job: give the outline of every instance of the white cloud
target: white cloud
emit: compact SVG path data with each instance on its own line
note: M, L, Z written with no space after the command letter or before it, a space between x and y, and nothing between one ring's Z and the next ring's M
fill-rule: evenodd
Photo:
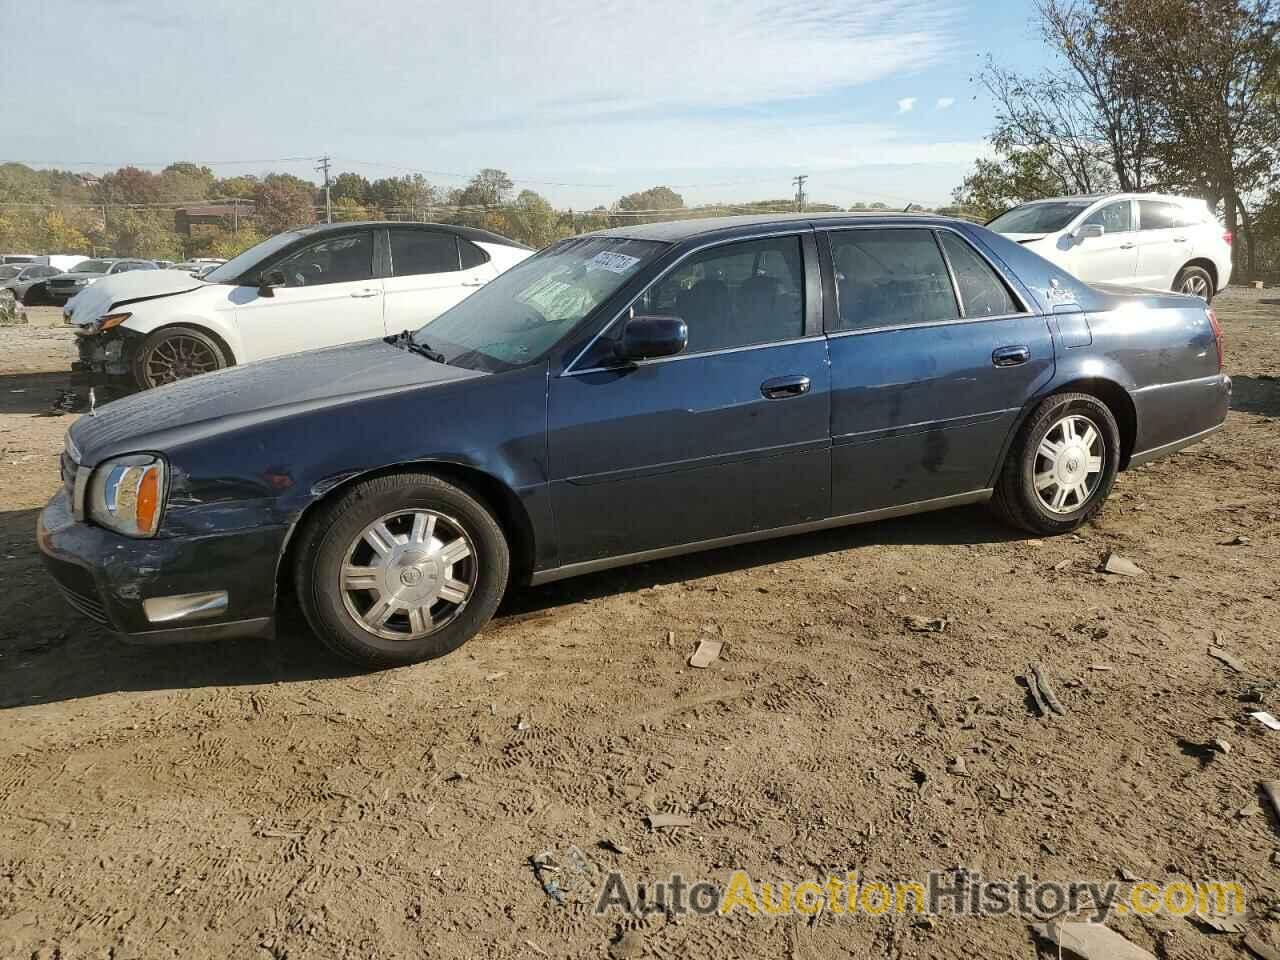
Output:
M897 100L898 114L904 114L912 111L917 103L918 98L914 97L908 97Z
M941 97L936 102L935 108L940 111L949 109L956 102L954 97Z

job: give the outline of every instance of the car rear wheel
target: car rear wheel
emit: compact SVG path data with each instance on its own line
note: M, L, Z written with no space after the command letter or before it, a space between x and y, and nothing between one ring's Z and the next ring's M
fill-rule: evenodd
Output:
M1177 292L1196 296L1208 303L1212 300L1214 293L1214 284L1211 276L1204 268L1196 266L1187 266L1182 269L1175 280L1173 289Z
M156 331L146 337L134 353L131 365L134 380L141 389L148 389L227 367L229 361L218 342L202 330L194 327L175 326Z
M1052 396L1040 404L1020 431L1002 469L991 504L1008 523L1041 534L1060 534L1076 529L1099 511L1113 486L1120 459L1120 435L1114 416L1103 402L1088 394L1064 393Z
M315 633L332 652L362 665L382 667L413 663L448 653L479 632L497 608L507 584L510 559L508 544L493 514L469 491L428 474L390 475L361 483L330 504L325 504L308 523L296 552L295 581L302 610Z

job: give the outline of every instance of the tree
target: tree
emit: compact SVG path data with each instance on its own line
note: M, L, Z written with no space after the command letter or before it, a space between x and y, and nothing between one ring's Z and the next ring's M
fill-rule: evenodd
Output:
M486 167L473 177L465 188L454 192L450 200L453 204L461 206L480 206L485 208L498 206L505 202L514 186L513 182L505 171Z
M617 204L618 209L624 211L650 211L676 209L683 208L685 204L682 196L667 186L656 186L650 189L626 195L620 198Z
M523 189L512 203L506 205L502 211L505 222L505 229L498 232L539 249L571 234L572 230L569 224L565 223L548 201L534 191Z
M315 221L316 190L315 185L290 174L268 174L257 186L254 193L255 211L258 226L270 234L275 234L294 227L310 224Z
M259 178L249 175L244 175L235 177L216 180L211 184L208 193L209 199L227 199L231 198L250 199L255 195L260 183Z
M1222 203L1224 221L1233 234L1241 226L1247 239L1252 239L1246 197L1280 182L1280 3L1269 0L1096 0L1098 16L1108 27L1112 47L1125 70L1125 81L1145 103L1159 136L1155 149L1169 185L1199 192L1212 204ZM1250 272L1254 271L1255 243L1247 243Z
M60 254L70 254L83 253L89 249L89 241L80 224L74 222L71 217L56 209L46 213L43 224L43 237L39 247L42 252Z
M352 222L372 219L369 209L363 206L356 200L348 196L334 198L332 205L333 217L334 222Z
M342 172L334 179L331 185L331 196L335 206L340 200L349 199L358 204L363 204L369 199L371 187L369 181L364 177L358 174L350 172Z
M974 169L953 192L952 198L961 213L986 221L1023 202L1069 192L1069 186L1053 171L1043 150L1014 150L994 159L981 158L976 161Z
M187 162L178 162L168 166L160 173L157 192L161 200L176 202L184 202L206 199L215 180L212 170Z
M125 209L111 218L107 233L108 244L114 255L152 259L180 259L184 252L172 228L172 214L168 211Z
M420 174L380 179L370 184L366 193L366 202L380 209L393 219L419 218L425 214L426 209L436 202L435 188Z

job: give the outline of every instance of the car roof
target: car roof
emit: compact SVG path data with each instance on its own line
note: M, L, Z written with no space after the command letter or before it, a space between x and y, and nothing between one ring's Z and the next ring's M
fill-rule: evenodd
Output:
M487 230L461 225L429 222L383 221L368 220L337 223L318 224L297 228L291 232L304 236L310 236L349 229L355 227L383 227L405 229L428 229L439 232L446 232L467 240L513 247L527 250L532 248L513 240Z
M1143 199L1164 201L1178 203L1206 203L1202 198L1181 195L1149 192L1115 192L1113 193L1097 193L1050 197L1024 202L1021 206L1044 203L1083 202L1093 203L1102 200Z
M740 232L751 233L768 226L787 227L809 225L820 228L854 224L865 225L884 223L952 224L965 222L955 218L917 213L896 213L889 211L830 213L781 213L695 218L619 226L594 232L586 236L605 236L675 242L711 234Z

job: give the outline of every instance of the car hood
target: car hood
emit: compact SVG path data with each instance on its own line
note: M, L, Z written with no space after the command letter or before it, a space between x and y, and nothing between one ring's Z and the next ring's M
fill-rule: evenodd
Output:
M70 323L81 326L89 326L116 305L184 293L207 285L203 282L183 272L164 270L139 270L104 277L100 274L85 274L100 279L77 295L70 307ZM80 276L73 273L60 275L73 277Z
M233 367L141 393L99 407L94 415L82 416L68 432L82 464L93 465L107 457L130 452L158 451L247 425L325 407L335 407L361 399L488 375L477 371L440 364L378 339Z

